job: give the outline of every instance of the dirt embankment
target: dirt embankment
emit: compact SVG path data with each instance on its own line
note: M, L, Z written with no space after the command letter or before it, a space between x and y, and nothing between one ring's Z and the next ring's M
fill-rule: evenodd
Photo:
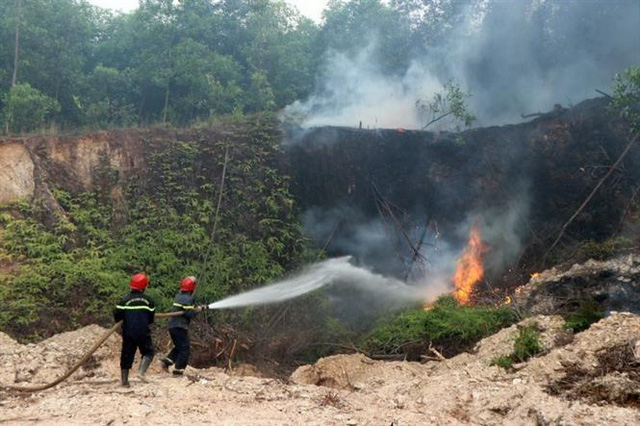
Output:
M28 200L35 196L45 196L50 184L77 192L91 189L96 185L99 172L109 169L118 172L118 178L128 178L144 171L145 161L143 146L144 139L138 130L99 132L78 137L72 136L38 136L0 140L0 203L9 203L21 200Z
M210 422L216 424L331 424L335 425L500 424L536 425L544 424L633 425L640 423L640 315L615 313L571 339L566 338L561 318L540 316L526 320L540 329L545 353L508 371L490 364L494 357L510 353L519 325L508 328L480 342L472 354L463 354L443 362L419 363L373 361L361 355L340 355L322 359L312 366L304 366L294 373L289 382L230 374L218 369L189 370L186 377L174 379L155 369L151 371L151 383L146 384L135 381L130 389L119 388L117 381L118 338L114 337L96 355L92 363L58 388L30 396L19 396L3 393L0 399L0 422L11 424L38 422L49 424L178 424ZM3 383L33 383L50 380L70 364L69 354L77 355L103 330L95 325L54 337L36 345L20 345L0 334L2 372L0 377Z

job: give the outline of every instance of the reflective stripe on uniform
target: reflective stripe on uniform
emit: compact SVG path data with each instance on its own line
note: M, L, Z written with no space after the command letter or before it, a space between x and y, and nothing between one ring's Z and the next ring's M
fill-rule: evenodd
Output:
M149 301L147 299L143 298L135 298L128 300L126 303L126 305L130 305L133 302L142 302L146 304L147 305L149 305Z
M156 309L148 306L123 306L117 305L116 307L117 309L130 310L147 310L152 312L156 311L154 310Z
M193 305L184 305L177 303L176 304L174 301L173 306L176 307L182 308L186 310L190 309L194 309L196 307Z

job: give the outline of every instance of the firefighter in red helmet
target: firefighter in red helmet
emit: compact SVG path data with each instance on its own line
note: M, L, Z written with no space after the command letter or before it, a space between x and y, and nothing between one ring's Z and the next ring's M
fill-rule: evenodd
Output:
M121 299L114 311L114 318L116 322L123 321L122 334L123 339L120 362L121 370L121 380L122 386L129 387L129 371L132 366L137 348L139 349L142 357L138 371L138 376L142 381L146 381L145 374L154 356L153 343L149 326L154 322L155 308L153 300L144 293L148 285L148 277L143 274L136 274L130 278L130 286L131 292Z
M172 317L169 321L169 331L174 347L166 357L161 362L166 372L172 364L174 367L172 374L178 376L183 374L188 362L190 354L190 346L188 330L191 319L203 308L195 305L193 294L197 284L195 277L190 276L183 279L180 284L180 289L174 300L173 307L173 312L183 312L183 314L178 316Z

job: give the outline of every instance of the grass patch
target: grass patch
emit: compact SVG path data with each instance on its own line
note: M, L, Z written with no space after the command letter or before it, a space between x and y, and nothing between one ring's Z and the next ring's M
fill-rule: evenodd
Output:
M473 307L459 305L452 296L444 296L439 298L430 310L418 309L405 312L394 318L381 323L372 330L360 343L360 347L370 354L381 354L388 355L401 354L410 359L418 359L421 354L426 353L430 343L446 356L451 356L469 349L478 341L512 324L515 320L514 314L507 307Z

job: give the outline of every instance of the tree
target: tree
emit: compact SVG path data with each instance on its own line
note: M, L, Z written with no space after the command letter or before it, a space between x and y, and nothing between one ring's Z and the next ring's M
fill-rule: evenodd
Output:
M325 53L331 50L342 52L354 56L360 51L373 45L374 51L372 56L376 58L383 71L388 74L399 74L405 72L412 59L411 45L408 41L412 38L408 19L400 13L379 0L331 0L324 14L325 22L320 32L318 42L320 51Z
M79 107L83 112L87 124L100 128L114 125L119 126L128 126L136 123L137 118L134 104L129 101L129 96L133 89L130 73L126 70L122 72L116 69L99 64L93 69L90 75L86 77L84 87L82 88L83 96L78 99Z
M255 71L251 77L251 85L248 93L247 108L250 112L265 111L273 110L276 106L274 93L265 73L261 71Z
M233 58L210 51L205 45L188 38L180 43L175 47L174 58L173 99L171 106L175 119L180 123L187 123L198 118L207 118L214 114L224 114L243 109L244 105L244 92L239 84L242 80L242 69Z
M453 122L458 128L462 125L468 127L475 121L475 117L468 109L467 99L472 95L469 93L463 92L459 85L451 79L444 85L443 92L434 94L431 100L427 101L417 101L416 106L424 123L423 130L434 124L448 117L453 117Z
M43 94L36 89L31 87L28 83L17 83L5 96L4 100L3 117L6 124L7 128L15 132L24 132L33 130L46 123L47 118L56 113L60 110L60 104L53 99Z
M632 66L623 72L617 75L615 79L613 105L631 125L634 132L640 132L640 66Z

